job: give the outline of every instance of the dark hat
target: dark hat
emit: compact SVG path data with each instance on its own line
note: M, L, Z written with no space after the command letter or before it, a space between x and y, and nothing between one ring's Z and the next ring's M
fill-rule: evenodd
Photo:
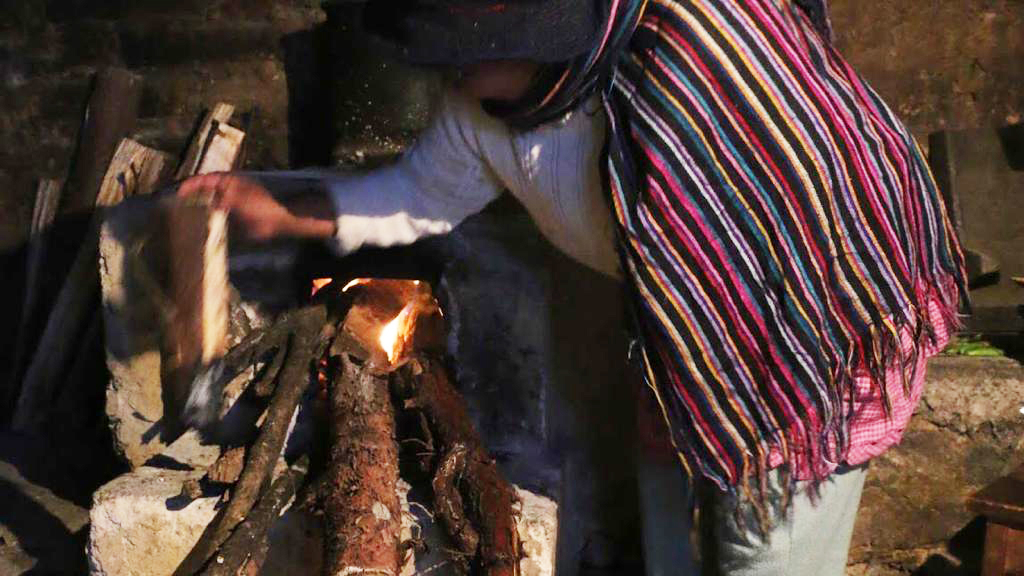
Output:
M472 0L368 0L364 14L366 30L397 46L407 61L420 64L461 65L482 61L506 59L526 59L542 62L558 62L568 60L585 52L593 46L601 23L597 0L508 0L504 1Z

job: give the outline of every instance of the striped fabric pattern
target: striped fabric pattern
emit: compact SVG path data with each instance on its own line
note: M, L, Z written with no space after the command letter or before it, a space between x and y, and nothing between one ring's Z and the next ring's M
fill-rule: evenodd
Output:
M527 128L562 115L595 88L601 91L609 120L607 186L618 229L623 265L629 276L646 382L656 395L681 461L690 473L707 477L724 490L739 489L753 497L771 467L785 464L791 480L807 471L822 475L851 457L851 422L857 424L857 396L874 387L891 410L888 384L896 373L905 384L898 416L902 418L922 361L939 343L934 329L958 326L957 307L965 291L962 253L938 191L916 142L888 107L832 46L825 0L605 0L608 19L599 45L503 114L511 126Z
M854 373L868 373L883 392L886 369L916 365L924 343L933 338L926 306L938 300L942 315L954 324L962 281L962 256L939 194L917 144L887 106L826 41L805 12L789 0L650 0L604 98L611 124L608 178L627 268L635 287L646 379L657 396L684 466L725 488L750 488L749 480L770 468L773 452L792 468L822 469L847 457ZM901 335L910 332L919 344L908 359L901 354Z

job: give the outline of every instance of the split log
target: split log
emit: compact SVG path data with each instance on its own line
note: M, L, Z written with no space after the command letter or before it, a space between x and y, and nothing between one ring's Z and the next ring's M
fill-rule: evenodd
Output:
M19 330L19 335L23 332L29 320L30 312L35 308L40 272L45 258L46 234L55 219L62 191L62 182L58 180L44 179L39 182L29 234L26 267L25 293ZM22 343L19 338L16 342Z
M170 267L170 315L162 332L161 377L164 403L163 430L167 437L176 437L183 428L182 416L193 380L200 370L225 354L229 320L229 298L227 240L227 213L188 199L176 198L164 203L164 216L167 222L168 252Z
M35 428L45 421L49 404L57 392L63 377L82 343L82 338L98 306L99 284L98 257L98 238L103 216L102 209L118 203L128 196L151 193L168 179L169 158L166 154L143 146L129 139L124 139L111 161L99 191L95 196L95 206L101 210L92 215L86 237L80 245L72 268L65 281L51 310L44 330L23 380L13 423L15 429L24 430Z
M230 501L222 507L200 537L197 543L175 571L175 576L190 576L202 570L213 555L249 513L270 477L281 453L292 417L309 382L311 361L321 356L335 334L336 326L328 317L327 307L318 305L292 313L282 323L290 328L287 357L284 362L280 378L267 411L264 423L255 442L247 452L245 467L232 493Z
M438 455L434 486L440 491L435 493L435 506L449 534L460 546L468 549L475 538L464 521L467 516L480 542L475 551L477 561L488 576L513 576L518 573L520 546L515 519L517 498L513 489L497 468L496 463L488 454L468 414L464 401L452 384L446 368L440 360L424 356L411 362L395 375L395 394L404 399L406 408L422 413L428 423ZM456 512L460 505L466 516Z
M215 130L215 126L226 125L234 113L234 106L226 103L217 103L204 117L185 151L183 158L175 174L175 180L182 180L194 175L203 173L200 169L203 162L204 155L210 143L211 135ZM235 158L231 158L232 164Z
M329 461L319 492L319 499L326 521L324 573L329 576L357 574L399 575L402 557L400 550L401 510L396 490L398 475L398 451L395 439L395 423L387 377L373 374L365 363L344 352L337 357L338 367L330 385L329 400L330 442Z
M286 505L293 500L298 489L306 475L306 466L301 462L276 479L251 512L223 545L202 573L203 576L254 576L259 574L269 551L269 542L268 533Z
M225 123L215 123L211 128L207 141L206 149L197 170L197 174L231 171L235 168L242 154L246 133Z
M183 413L192 382L201 370L224 355L229 319L229 301L227 255L227 218L225 213L191 200L177 200L166 203L164 215L168 229L172 315L163 332L161 363L161 378L164 403L164 436L169 440L184 430ZM179 179L198 174L231 170L239 157L245 133L226 124L235 110L231 104L218 103L204 118L188 147L176 175Z

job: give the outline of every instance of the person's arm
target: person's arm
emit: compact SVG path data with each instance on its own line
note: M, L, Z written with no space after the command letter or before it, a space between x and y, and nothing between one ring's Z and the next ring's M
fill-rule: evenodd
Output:
M332 239L338 253L347 254L365 245L386 246L411 243L424 236L446 233L466 217L480 210L500 193L502 186L480 154L474 126L483 112L460 96L449 95L432 123L415 144L396 164L364 174L342 175L322 171L208 175L191 179L182 184L179 194L211 194L214 205L230 210L233 224L247 237L259 240L283 236ZM299 188L299 194L281 194L279 201L268 190Z

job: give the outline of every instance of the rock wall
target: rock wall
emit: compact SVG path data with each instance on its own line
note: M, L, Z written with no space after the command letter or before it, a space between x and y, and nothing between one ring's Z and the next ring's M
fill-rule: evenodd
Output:
M1024 418L1020 411L1024 405L1024 368L1014 360L942 357L931 360L926 391L901 445L873 461L862 500L852 548L850 574L883 576L902 573L965 575L979 573L983 528L981 521L967 509L966 500L973 493L1024 463Z
M830 0L837 47L871 83L923 142L928 133L943 129L962 129L1021 122L1024 114L1024 14L1024 4L1016 0Z

